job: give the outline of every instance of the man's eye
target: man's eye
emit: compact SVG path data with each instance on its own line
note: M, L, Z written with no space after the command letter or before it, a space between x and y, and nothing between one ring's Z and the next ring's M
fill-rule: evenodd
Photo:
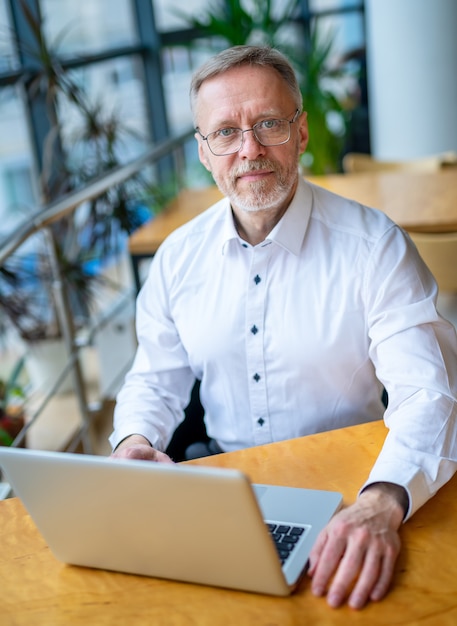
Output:
M232 135L236 133L237 129L231 128L224 128L217 131L217 136L224 138L228 138L232 136Z
M259 129L263 129L268 130L274 129L278 127L280 120L274 119L270 119L268 120L264 120L260 122L259 123Z

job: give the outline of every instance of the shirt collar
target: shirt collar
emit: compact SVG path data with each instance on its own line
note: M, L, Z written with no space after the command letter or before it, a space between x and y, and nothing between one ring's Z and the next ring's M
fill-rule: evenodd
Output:
M268 236L266 241L275 243L297 256L300 251L311 213L312 203L312 193L310 188L300 175L295 194L287 210L281 219ZM223 201L224 205L225 215L223 229L221 238L222 252L224 255L230 242L236 240L243 244L244 243L237 233L229 200L225 197Z
M296 256L300 253L303 241L308 225L311 213L312 205L312 193L310 188L300 175L295 195L286 212L267 238L267 240L273 241Z
M224 206L224 219L222 232L221 239L222 250L222 254L225 254L231 241L235 241L237 240L243 243L237 232L234 221L231 207L230 202L228 198L224 198L222 202L223 202Z

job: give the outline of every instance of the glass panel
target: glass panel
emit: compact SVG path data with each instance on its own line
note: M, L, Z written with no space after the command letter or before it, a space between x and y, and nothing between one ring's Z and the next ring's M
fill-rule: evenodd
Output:
M345 145L345 150L369 152L369 139L365 44L363 14L356 12L350 12L337 15L322 17L316 19L319 31L324 38L329 36L333 36L333 44L331 53L329 57L329 67L342 70L343 75L337 78L326 77L323 81L323 86L333 92L347 111L348 126L346 130ZM344 130L343 119L339 114L333 112L327 115L327 125L338 135Z
M0 0L0 73L15 69L17 65L17 59L14 48L12 32L6 2L6 0Z
M182 29L188 26L187 21L180 16L181 12L186 15L197 16L201 13L203 9L208 10L208 0L187 0L184 2L181 0L150 0L153 1L156 24L158 31L164 32Z
M338 15L321 17L316 20L319 31L323 36L333 36L333 41L332 52L333 62L337 63L341 62L342 57L364 47L364 27L362 14L358 13L349 13Z
M136 42L136 37L130 0L93 0L80 2L73 0L41 0L41 10L45 25L45 29L49 42L58 42L59 53L63 55L86 54L95 53L105 49L132 44Z
M194 70L213 54L206 44L205 48L201 47L194 49L183 46L175 46L162 49L162 61L163 77L162 77L168 122L171 135L176 135L186 131L193 126L189 95L189 89L191 77ZM212 178L199 162L197 150L197 142L192 138L185 144L185 161L187 169L182 178L187 186L197 186L211 184Z
M115 143L115 156L118 162L124 162L138 155L144 148L149 139L149 134L142 77L141 67L139 59L134 57L114 59L79 69L70 73L71 78L80 85L87 96L91 112L97 111L98 121L113 122L118 139ZM81 140L87 133L89 118L82 115L81 110L62 100L59 104L59 117L63 127L63 141L73 161L72 166L76 167L94 156L95 143Z
M163 84L169 125L171 134L176 134L187 130L192 124L192 118L189 97L189 90L192 72L214 53L208 49L208 46L195 49L183 46L173 46L162 50Z
M0 238L9 232L31 213L36 209L37 196L34 189L32 173L32 160L24 109L18 88L7 87L0 89L0 234Z
M330 67L344 70L345 79L326 79L327 85L341 100L356 104L366 86L360 82L365 80L365 47L363 16L357 12L323 17L317 19L317 24L320 34L325 41L327 37L332 37L333 43L329 60Z

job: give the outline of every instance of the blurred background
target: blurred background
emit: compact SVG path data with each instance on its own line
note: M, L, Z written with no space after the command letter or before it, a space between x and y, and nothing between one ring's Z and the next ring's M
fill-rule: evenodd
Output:
M198 161L188 99L191 72L217 51L235 44L264 43L278 47L290 57L299 77L310 126L310 145L301 162L304 174L321 175L342 171L344 154L356 152L387 160L416 159L457 150L457 37L457 2L447 0L186 0L0 0L0 410L25 414L21 427L12 437L4 428L3 444L94 450L93 427L107 402L110 407L135 350L133 321L136 284L128 256L128 238L144 223L153 218L184 188L199 188L212 183ZM64 356L51 374L44 367L51 361L42 344Z

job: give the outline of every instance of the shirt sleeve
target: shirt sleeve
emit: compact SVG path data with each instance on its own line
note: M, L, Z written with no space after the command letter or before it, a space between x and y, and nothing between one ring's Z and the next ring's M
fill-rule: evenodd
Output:
M170 274L164 262L162 251L159 249L152 263L148 277L137 298L136 323L138 346L134 362L116 399L114 415L114 431L109 439L113 449L124 439L131 434L140 434L147 438L153 447L160 450L165 450L176 428L184 417L184 410L188 403L195 378L189 365L187 356L169 312L168 299Z
M397 483L405 487L409 495L410 505L405 519L410 516L450 479L457 469L457 341L454 327L436 312L437 285L408 236L395 225L381 239L373 249L367 270L365 288L367 323L370 340L370 357L375 366L378 377L388 392L388 407L385 414L385 422L389 430L387 438L366 484L382 481Z

